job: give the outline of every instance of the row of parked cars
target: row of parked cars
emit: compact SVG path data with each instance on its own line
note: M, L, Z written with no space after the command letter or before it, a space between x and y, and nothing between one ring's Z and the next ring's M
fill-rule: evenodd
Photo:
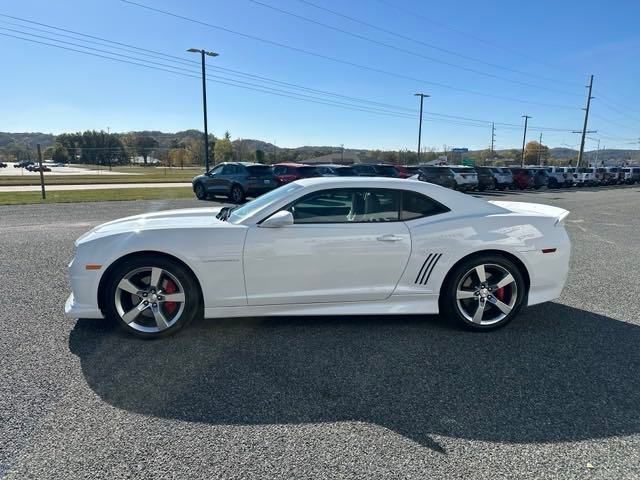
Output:
M640 166L622 167L586 167L582 168L549 166L545 167L484 167L420 165L415 166L380 164L364 164L342 165L335 164L313 165L294 163L280 163L272 166L254 163L240 162L226 162L218 165L208 172L193 179L193 188L197 198L202 199L218 195L228 196L233 202L240 203L248 196L257 196L281 185L303 178L331 176L369 176L406 178L415 177L420 180L462 191L481 191L488 190L557 188L579 186L590 186L640 183Z

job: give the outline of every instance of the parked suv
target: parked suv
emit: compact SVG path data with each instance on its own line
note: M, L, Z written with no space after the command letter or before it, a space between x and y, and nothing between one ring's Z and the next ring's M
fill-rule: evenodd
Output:
M509 189L515 188L514 183L513 177L512 173L510 169L505 167L490 167L496 181L497 188L500 190Z
M497 182L493 172L490 167L475 167L478 179L478 190L483 191L488 189L492 190L497 188Z
M623 167L624 181L625 183L630 184L640 182L640 167Z
M383 177L389 177L396 178L400 176L397 170L394 166L386 164L377 164L373 166L377 175Z
M450 168L454 175L454 179L456 183L456 189L463 191L477 190L478 186L478 177L476 173L472 168L464 166L454 166L452 167L439 167L442 168Z
M511 170L516 188L521 190L534 188L535 182L533 173L530 169L518 167L512 167Z
M349 167L354 171L357 176L379 176L379 175L374 165L368 164L354 164Z
M536 190L540 189L544 187L548 187L550 183L550 177L548 171L543 167L536 167L531 169L533 175L534 181L534 187Z
M280 185L284 184L303 178L307 178L317 176L316 168L313 166L295 163L281 163L274 165L273 172L277 179Z
M561 175L564 182L562 186L566 187L570 187L574 185L575 181L574 175L576 168L572 167L548 166L547 170L550 174L557 175Z
M577 169L575 175L575 181L576 185L581 186L595 186L600 184L596 177L596 169L592 167L581 167Z
M418 166L396 165L394 167L398 173L398 178L409 178L419 173L420 167Z
M450 168L433 166L421 166L418 171L418 180L436 184L444 187L454 189L456 186L456 182L453 173Z
M322 165L316 165L316 171L319 176L358 176L351 166L340 165L332 164L326 164Z
M203 200L211 196L220 195L226 196L235 203L242 203L247 196L258 196L278 186L278 182L271 167L263 164L243 162L229 162L217 165L207 173L195 177L192 182L194 193L198 199Z

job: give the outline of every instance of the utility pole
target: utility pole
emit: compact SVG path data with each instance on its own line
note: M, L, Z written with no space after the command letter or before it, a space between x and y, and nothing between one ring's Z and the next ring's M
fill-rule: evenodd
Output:
M598 143L597 147L595 163L596 165L598 164L598 160L600 147L600 139L598 139Z
M420 106L419 127L418 138L417 161L418 166L420 164L421 142L421 134L423 114L423 101L425 97L430 97L430 95L425 94L421 93L417 93L413 95L420 97Z
M538 162L539 166L542 166L541 156L542 146L542 134L541 132L539 138L538 157Z
M581 164L584 151L585 139L587 133L588 119L589 112L590 108L590 103L592 98L593 75L590 75L590 81L588 87L588 94L585 112L584 122L582 132L580 148L577 161L576 168L578 168Z
M208 136L207 113L206 84L206 79L205 56L217 57L218 53L207 51L200 49L191 48L187 50L187 52L196 53L201 53L202 86L203 96L204 131L204 142L205 164L206 173L209 171L209 141Z
M492 126L491 143L491 148L490 152L493 156L494 152L495 134L495 126L494 122L492 122Z
M344 144L341 144L341 162L343 165L344 161Z
M39 163L40 182L41 184L41 195L43 200L46 199L45 187L44 180L44 175L42 161L42 157L40 144L37 144L37 151Z
M527 129L528 119L533 117L526 115L522 115L522 116L525 120L524 124L524 128L523 139L521 157L521 166L524 167L525 153L525 146Z
M277 151L276 140L274 140L274 145L273 143L274 149L274 163L277 163Z

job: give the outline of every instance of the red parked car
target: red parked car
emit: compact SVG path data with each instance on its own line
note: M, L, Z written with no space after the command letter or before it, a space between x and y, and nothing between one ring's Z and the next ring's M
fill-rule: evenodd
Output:
M420 167L418 166L394 165L396 170L399 178L408 178L415 175L420 173Z
M280 184L284 184L303 178L318 176L315 167L303 164L295 163L280 163L274 165L273 172Z
M534 188L535 184L534 174L530 169L522 168L511 168L514 183L518 189L522 190L526 189L530 189Z

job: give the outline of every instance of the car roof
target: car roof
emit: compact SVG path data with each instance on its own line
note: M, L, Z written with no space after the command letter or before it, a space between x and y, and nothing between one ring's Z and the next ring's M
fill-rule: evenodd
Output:
M320 164L316 166L319 166L337 168L352 168L353 165L349 165L333 164Z
M290 162L281 162L273 165L274 166L287 166L294 167L311 166L302 163Z

